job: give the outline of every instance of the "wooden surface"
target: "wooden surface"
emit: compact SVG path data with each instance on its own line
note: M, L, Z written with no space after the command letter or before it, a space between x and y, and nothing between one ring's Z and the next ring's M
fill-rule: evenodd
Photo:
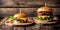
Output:
M42 21L42 20L39 21L35 20L35 21L38 25L39 23L44 24L53 24L58 22L56 21L50 22L46 21Z
M1 2L0 3L0 7L39 7L44 6L44 4L45 0L17 0L19 1L13 0L0 0ZM47 4L47 6L52 7L60 7L60 3L59 0L46 0Z
M49 25L46 26L42 24L38 24L32 23L34 24L28 25L25 26L26 30L50 30L54 29L54 26L52 25L49 26ZM11 26L4 25L4 23L8 17L5 17L1 22L2 24L0 25L2 25L0 29L7 30L12 30L13 27ZM15 28L15 30L24 30L24 27L22 26L14 26Z
M26 13L28 16L33 17L37 15L36 13L38 9L39 8L0 8L0 17L4 17L16 14L16 13L20 13L20 9L22 13ZM60 15L60 8L52 8L53 10L53 15Z

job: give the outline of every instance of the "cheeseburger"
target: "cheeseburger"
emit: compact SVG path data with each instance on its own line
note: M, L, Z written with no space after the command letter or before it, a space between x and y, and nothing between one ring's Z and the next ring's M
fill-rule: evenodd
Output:
M21 23L27 23L27 15L23 13L19 13L14 15L15 20Z
M40 7L42 8L38 8L37 13L37 17L38 15L37 20L48 20L48 21L52 20L53 16L51 15L53 15L52 8L48 7Z

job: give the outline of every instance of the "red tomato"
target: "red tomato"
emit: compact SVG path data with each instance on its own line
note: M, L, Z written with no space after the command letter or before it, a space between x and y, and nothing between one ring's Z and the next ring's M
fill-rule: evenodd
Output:
M9 23L9 21L8 21L5 23Z

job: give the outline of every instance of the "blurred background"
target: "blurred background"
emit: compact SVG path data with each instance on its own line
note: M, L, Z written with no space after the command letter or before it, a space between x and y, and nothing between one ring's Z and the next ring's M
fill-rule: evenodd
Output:
M0 11L0 16L8 16L12 15L16 13L19 13L21 9L22 13L24 13L28 14L28 16L33 16L34 15L35 17L37 9L41 7L43 7L45 2L48 3L46 4L48 8L49 7L53 8L53 15L59 16L60 14L60 1L58 0L0 0L1 1L0 4L0 8L1 6ZM32 14L33 15L31 15L31 14Z

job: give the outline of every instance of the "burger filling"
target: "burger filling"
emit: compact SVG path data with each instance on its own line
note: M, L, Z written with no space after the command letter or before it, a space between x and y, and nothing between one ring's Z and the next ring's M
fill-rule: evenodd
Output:
M35 19L40 20L45 20L49 21L53 20L52 13L52 11L42 11L38 12L38 17Z
M52 12L50 11L40 11L39 13L38 11L38 16L43 15L52 15Z
M21 23L27 23L27 18L15 18L15 20Z
M40 20L44 20L49 21L53 20L53 17L51 16L40 16L35 19Z

